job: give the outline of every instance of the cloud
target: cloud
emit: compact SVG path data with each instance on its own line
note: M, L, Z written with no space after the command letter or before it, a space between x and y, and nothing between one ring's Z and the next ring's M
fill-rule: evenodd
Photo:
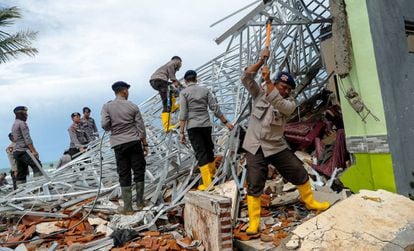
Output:
M117 80L124 80L131 84L131 98L135 103L140 103L156 93L148 83L149 77L155 69L166 62L174 55L183 57L183 67L177 77L182 77L186 69L194 69L223 52L225 45L218 46L212 41L240 17L235 17L211 30L208 25L253 1L243 0L221 1L217 0L203 1L178 0L174 1L155 0L151 1L111 0L90 1L78 0L65 1L61 0L4 0L0 6L17 6L22 10L23 18L8 30L22 30L31 29L39 32L34 45L40 51L36 57L30 58L23 56L9 63L0 65L0 91L2 95L0 102L0 116L3 121L0 125L0 147L4 148L8 145L7 134L14 119L11 111L17 105L28 105L30 114L29 122L33 137L40 153L46 161L58 159L61 153L69 144L66 130L71 122L68 116L75 110L80 111L84 105L91 106L95 117L98 122L101 105L112 98L110 84ZM0 168L8 165L5 156L0 159Z

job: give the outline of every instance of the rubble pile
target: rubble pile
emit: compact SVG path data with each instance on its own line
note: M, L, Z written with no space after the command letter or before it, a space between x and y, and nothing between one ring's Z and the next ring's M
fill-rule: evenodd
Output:
M331 179L331 186L338 191L341 189L341 184L335 183L340 181L336 179L350 164L350 155L346 148L344 127L343 122L341 108L332 102L332 94L329 90L324 90L302 103L298 108L298 113L292 116L285 129L285 137L292 149L296 151L297 156L303 161L310 174L319 187L325 184ZM339 186L337 190L334 186Z
M100 247L109 249L114 246L113 238L109 236L112 232L122 229L128 229L140 232L147 230L167 229L168 219L171 214L180 210L181 201L184 194L196 184L199 178L193 171L193 158L181 159L180 166L175 162L177 158L173 149L165 151L163 157L156 154L150 155L147 159L148 164L146 172L145 197L147 206L141 211L137 212L132 216L124 216L117 214L116 210L120 203L120 191L115 159L113 152L109 145L109 138L106 134L101 140L90 143L86 151L70 162L57 169L49 171L42 169L43 176L37 177L29 177L28 182L13 190L12 184L0 187L0 245L6 247L15 247L19 245L27 245L25 247L42 246L55 249L81 245L82 249L96 250ZM159 247L163 246L164 241L159 241Z

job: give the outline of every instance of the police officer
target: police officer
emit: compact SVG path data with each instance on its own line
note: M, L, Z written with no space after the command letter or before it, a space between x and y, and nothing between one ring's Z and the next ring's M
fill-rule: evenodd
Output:
M13 155L13 153L15 146L15 141L12 133L9 133L8 136L11 143L10 144L6 149L6 151L9 161L11 169L10 172L12 179L13 183L13 187L16 191L17 187L16 184L17 168L16 161Z
M178 88L180 84L175 75L177 71L179 71L182 65L182 59L178 56L173 56L170 61L156 70L152 75L150 79L150 83L153 88L159 92L162 102L163 106L163 110L161 114L161 118L163 127L165 132L168 132L175 127L171 123L171 113L175 112L179 107L176 103L175 95L171 95L168 91L169 85L172 84ZM167 104L168 99L168 95L170 95L171 107Z
M212 126L208 112L208 108L213 111L215 116L220 119L223 124L225 124L228 129L233 129L233 125L227 121L227 120L221 112L219 107L210 91L206 88L197 84L197 75L195 71L190 70L185 73L184 77L187 87L180 92L180 139L181 143L185 143L185 136L184 131L187 126L188 136L195 153L202 179L203 184L199 185L198 189L203 191L207 189L211 182L211 177L215 174L214 151L214 146L211 135L212 131Z
M144 157L148 154L148 145L146 139L146 132L143 119L137 105L128 100L130 85L122 81L113 83L112 88L116 96L114 100L107 103L103 106L101 113L101 123L103 130L111 132L110 143L115 152L117 167L122 194L122 198L124 206L118 208L118 212L122 214L133 214L132 204L131 179L131 168L133 172L136 192L136 202L138 209L144 208L144 199L143 201L146 162Z
M71 157L77 153L85 151L85 148L89 141L87 134L83 128L81 122L80 116L82 116L77 112L75 112L71 114L71 118L73 122L69 128L68 127L68 131L70 139L70 143L69 150L68 152Z
M17 165L16 186L18 186L21 184L26 183L26 177L29 173L28 166L32 168L34 177L41 176L42 174L36 165L34 161L26 151L29 150L37 160L40 166L39 155L34 146L30 134L29 128L26 122L28 117L28 111L27 107L23 106L18 106L14 109L15 117L15 121L12 127L12 133L13 139L15 143L13 151L13 155Z
M268 165L272 164L286 180L297 186L301 199L305 204L308 209L321 210L325 210L330 206L328 202L319 202L314 200L308 175L301 162L288 147L283 137L283 132L287 117L294 112L296 105L294 99L290 96L291 90L295 88L295 82L292 76L286 72L282 72L278 73L275 81L270 81L270 72L267 66L261 66L264 64L264 58L269 58L269 49L264 49L261 53L259 60L254 64L247 67L241 80L243 84L253 98L253 105L245 138L243 143L243 147L246 151L248 191L247 199L249 219L249 226L245 233L250 234L257 234L260 221L260 196L263 192L268 171ZM264 86L261 86L254 80L256 73L262 67L262 76L265 82Z
M89 107L85 107L81 110L83 111L83 116L81 119L81 123L82 127L86 134L89 142L93 141L99 136L96 124L94 119L90 116L91 112L91 110Z

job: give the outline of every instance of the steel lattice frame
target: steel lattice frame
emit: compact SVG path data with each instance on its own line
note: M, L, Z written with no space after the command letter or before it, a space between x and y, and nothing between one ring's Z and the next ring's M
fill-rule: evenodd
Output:
M209 88L220 105L222 111L237 124L244 126L249 110L249 96L240 82L244 67L257 61L260 50L264 48L265 36L265 23L269 16L273 17L271 43L270 47L271 55L268 62L274 75L280 70L286 70L292 72L299 84L297 98L299 103L314 95L326 86L328 76L322 66L321 61L319 35L322 25L330 22L330 17L328 0L274 0L266 4L262 2L228 30L215 40L218 44L228 40L228 45L225 52L197 69L199 82ZM167 137L174 137L173 144L165 140L160 143L164 136L160 129L159 116L161 109L160 98L156 95L145 102L141 107L146 123L151 125L153 137L149 140L157 139L152 143L159 146L155 150L155 157L165 156L166 148L171 152L177 152L177 158L192 159L191 163L196 164L192 156L185 156L192 153L191 148L177 144L177 135L171 134ZM215 121L214 134L217 143L216 151L226 156L223 166L224 174L216 180L224 181L224 175L233 174L234 179L237 175L236 155L227 156L237 150L239 142L233 138L237 136L238 131L229 134L211 113L211 118ZM243 178L237 182L241 190L243 182Z

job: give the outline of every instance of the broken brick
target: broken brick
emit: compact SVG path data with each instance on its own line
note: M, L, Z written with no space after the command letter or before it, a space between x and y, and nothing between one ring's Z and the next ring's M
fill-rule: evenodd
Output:
M262 194L260 197L261 201L261 206L264 207L269 207L271 204L272 199L270 195L266 194Z
M146 231L148 232L144 232L143 235L146 236L154 237L158 237L162 234L158 231Z
M169 250L178 251L182 250L181 249L178 245L176 241L177 240L169 240L168 243Z
M273 235L267 234L263 234L263 232L260 236L261 241L265 242L269 242L273 241Z

